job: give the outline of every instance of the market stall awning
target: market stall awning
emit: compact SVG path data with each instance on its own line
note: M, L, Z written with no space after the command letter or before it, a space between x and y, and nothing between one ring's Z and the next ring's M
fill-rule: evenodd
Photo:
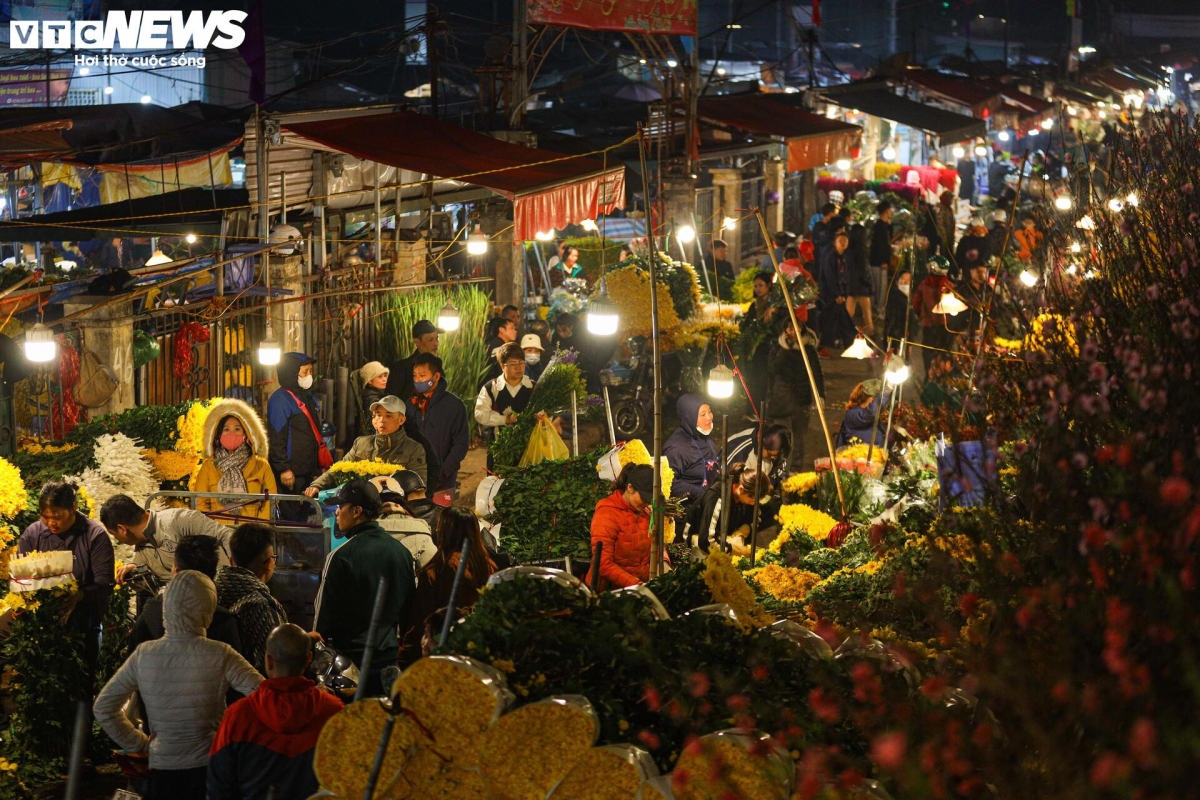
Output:
M788 146L788 172L797 172L832 163L841 158L850 157L852 149L860 145L862 131L860 127L821 116L796 107L766 94L703 97L699 100L698 115L703 119L754 133L781 137Z
M532 240L537 232L560 228L625 206L624 165L586 156L571 156L509 143L414 112L409 111L283 124L287 130L332 149L383 164L445 179L454 179L486 187L514 201L514 241Z
M985 117L998 110L1001 102L998 92L983 81L950 75L930 70L910 70L903 73L904 80L925 94L936 99L969 109L973 116Z
M831 87L821 90L827 101L845 109L853 109L930 133L945 142L960 141L978 136L986 136L986 121L935 108L898 96L884 88L845 88Z
M1005 109L1015 113L1020 120L1027 124L1036 124L1044 118L1053 116L1055 108L1052 102L1023 92L1016 88L992 79L979 79L980 84L997 92L1003 98Z

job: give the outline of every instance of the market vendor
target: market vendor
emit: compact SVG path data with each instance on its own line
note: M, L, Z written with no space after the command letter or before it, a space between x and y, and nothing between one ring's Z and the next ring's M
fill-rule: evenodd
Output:
M716 447L710 438L713 431L714 416L710 405L694 394L684 394L677 402L678 427L663 446L663 455L676 475L671 488L673 495L697 500L709 486L718 482L720 473L720 458Z
M498 377L485 383L480 389L475 402L474 417L486 441L494 441L496 433L503 426L515 424L519 413L525 410L531 398L535 383L525 374L526 366L525 353L519 345L511 342L501 350L499 360L503 373ZM489 452L487 468L492 469L492 458Z
M868 445L873 438L875 447L882 447L884 443L884 432L878 426L883 417L878 413L881 403L885 405L889 402L889 395L885 394L881 396L882 382L878 379L872 379L860 383L854 388L846 405L846 413L837 434L835 444L838 448L860 442Z
M229 564L229 543L232 529L212 520L201 512L185 508L176 508L154 511L143 508L130 497L120 494L107 499L100 510L100 520L111 536L122 544L135 547L133 563L124 565L118 577L118 582L123 582L129 573L138 566L145 566L165 583L172 578L174 566L174 553L177 543L186 536L199 535L211 536L220 542L219 562L222 567Z
M371 405L372 422L376 434L357 437L351 447L342 460L347 462L362 461L380 461L401 466L418 474L425 481L427 469L426 450L422 445L408 436L404 429L407 407L400 398L389 395ZM314 479L304 493L307 497L316 497L321 490L332 488L336 482L336 475L331 469Z
M750 531L754 522L753 511L756 500L761 503L758 522L759 546L765 546L777 531L776 514L780 505L778 498L772 498L770 482L766 474L742 462L730 466L730 492L731 504L728 529L736 554L745 549L745 556L749 554ZM719 539L720 523L723 508L721 484L717 484L709 489L701 499L697 525L688 530L688 540L703 553L708 553L711 544Z
M75 487L63 481L51 481L42 486L38 499L39 519L28 526L19 538L18 555L25 556L32 552L69 551L73 554L73 576L82 595L81 601L72 614L72 620L85 629L95 633L98 629L115 583L113 547L103 526L78 512ZM88 637L89 652L94 653L99 642L94 637Z
M645 582L649 577L652 542L649 525L653 494L653 469L650 465L627 464L613 483L611 494L596 504L591 524L591 544L593 559L600 544L600 589L622 588Z

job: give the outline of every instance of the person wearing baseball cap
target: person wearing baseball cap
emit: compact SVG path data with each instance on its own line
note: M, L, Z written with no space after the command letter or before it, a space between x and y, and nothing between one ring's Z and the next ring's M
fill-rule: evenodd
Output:
M344 457L343 461L378 461L403 467L418 473L424 480L427 469L426 448L408 436L404 429L407 407L403 400L389 394L370 406L375 433L358 437ZM334 487L337 474L329 470L314 480L304 492L306 496L315 497L320 491Z
M594 559L599 546L600 574L601 588L607 589L631 586L648 581L652 544L649 528L650 512L653 500L653 467L642 464L626 464L613 484L611 494L597 503L591 525L591 543ZM665 549L662 558L666 559Z
M407 356L393 363L390 368L390 373L386 388L386 394L406 399L413 395L413 363L417 355L423 353L437 354L441 335L444 331L428 320L422 319L413 324L412 331L413 351Z
M361 677L369 694L377 695L383 692L381 673L386 666L395 663L398 643L396 629L407 613L415 592L414 557L401 542L395 540L377 521L383 507L380 493L368 480L356 479L342 485L334 501L337 505L336 522L339 532L349 540L331 553L326 560L316 599L314 628L327 642L361 666L367 649L373 651L369 671ZM384 599L375 642L367 642L367 635L376 596L381 580L385 581Z
M524 335L520 341L520 345L525 354L526 374L530 379L536 382L540 377L545 368L546 364L541 361L544 352L540 337L536 334L529 333Z

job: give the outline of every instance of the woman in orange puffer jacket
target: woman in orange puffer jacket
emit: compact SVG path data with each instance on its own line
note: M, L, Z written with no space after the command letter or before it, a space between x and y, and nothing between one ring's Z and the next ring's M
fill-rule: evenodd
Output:
M644 582L649 578L652 543L649 527L649 516L653 493L653 468L647 465L627 464L614 482L612 494L597 503L591 525L591 543L594 559L597 543L603 544L600 559L600 589L622 588Z

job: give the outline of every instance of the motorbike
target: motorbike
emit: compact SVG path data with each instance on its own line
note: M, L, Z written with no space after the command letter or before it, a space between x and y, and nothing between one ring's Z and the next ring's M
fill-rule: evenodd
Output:
M654 385L653 362L653 344L646 336L636 336L626 340L631 354L627 362L616 367L600 370L600 381L607 391L614 431L618 440L629 440L649 431L652 425ZM673 408L677 399L689 390L685 385L683 363L677 353L664 353L662 357L662 388L664 408Z
M312 678L318 685L327 687L339 695L352 697L357 688L359 677L359 670L350 658L322 642L315 642L313 650L313 658L309 668Z

